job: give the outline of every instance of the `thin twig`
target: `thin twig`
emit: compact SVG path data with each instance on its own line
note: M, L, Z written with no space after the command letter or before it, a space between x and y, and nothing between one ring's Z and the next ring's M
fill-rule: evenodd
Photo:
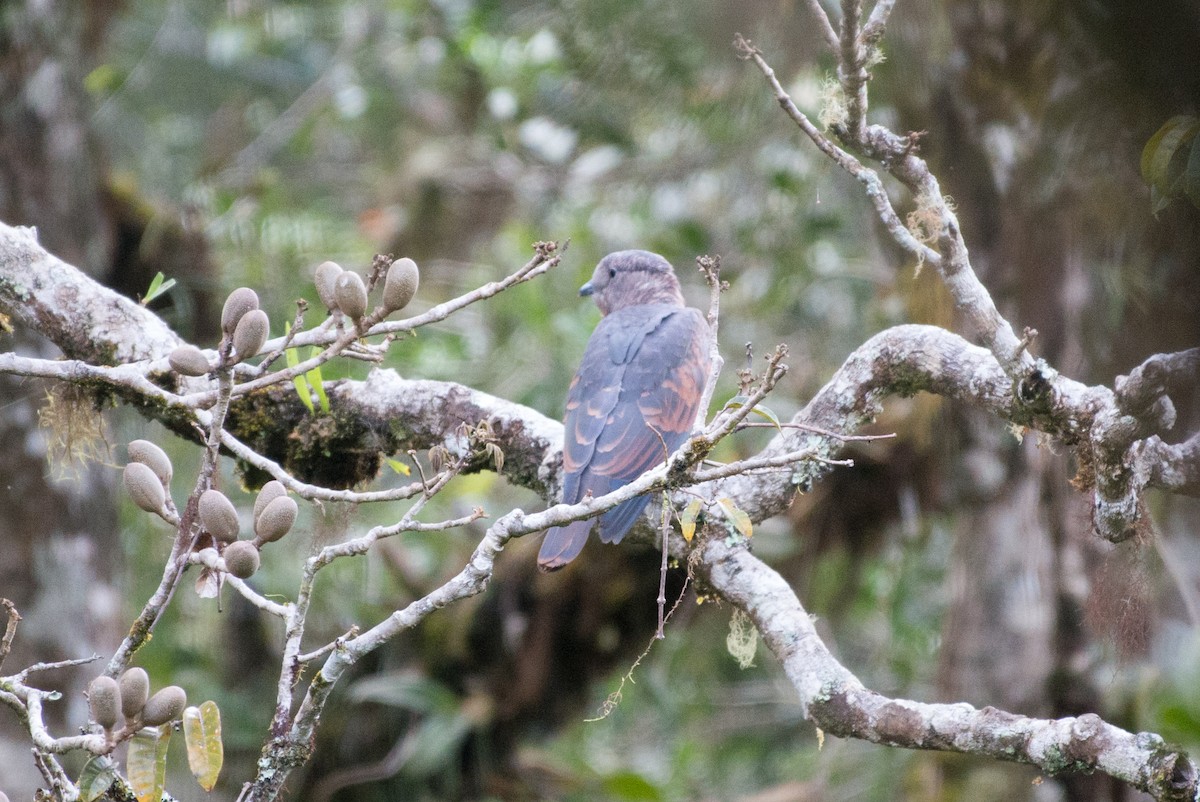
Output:
M664 629L665 622L666 582L669 560L670 513L671 507L667 493L660 493L661 515L660 533L661 537L661 557L659 589L657 600L658 616L657 628L655 637L660 640L665 638Z
M720 256L703 256L696 259L698 268L704 276L710 290L710 301L707 319L710 331L709 351L710 369L697 409L697 418L693 428L697 430L703 429L708 416L708 412L724 363L719 347L719 314L721 294L728 289L729 285L720 279L721 261Z
M738 430L753 428L788 429L795 429L821 435L845 442L872 442L877 440L892 439L897 437L896 433L865 435L847 435L827 430L807 424L790 422L782 422L778 424L770 422L744 422L738 425Z
M827 44L830 48L831 52L836 53L839 48L839 41L838 36L831 23L828 15L825 10L820 4L819 0L805 0L811 13L816 21L821 33Z
M7 621L4 634L0 641L0 668L2 668L4 661L10 652L12 643L15 637L18 624L22 619L14 604L10 599L0 599L0 603L6 611Z
M334 649L341 648L347 642L358 636L359 632L359 627L355 624L343 635L321 647L311 652L298 656L297 659L300 663L307 663L321 658L333 651Z
M838 146L821 132L798 108L758 49L739 34L735 38L735 47L742 58L753 61L767 80L779 104L788 115L824 154L864 185L868 197L892 238L903 248L921 261L939 267L942 260L941 254L916 239L909 231L892 206L885 188L877 173L864 165L852 155Z
M41 662L35 663L25 668L16 675L20 682L24 682L30 674L47 671L56 670L84 665L95 661L101 659L99 655L94 654L88 657L68 659L59 661L45 662Z
M641 654L636 658L624 676L620 679L618 687L608 696L595 716L583 720L588 723L596 722L607 718L619 705L622 698L622 692L626 682L633 682L633 673L650 653L657 641L662 639L657 632L650 640ZM679 596L666 614L664 622L669 621L686 595L691 579L690 572L686 577Z

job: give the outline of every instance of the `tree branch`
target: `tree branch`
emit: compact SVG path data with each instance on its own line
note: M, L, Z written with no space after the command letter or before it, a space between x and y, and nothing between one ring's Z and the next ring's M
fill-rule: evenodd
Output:
M908 748L959 752L1034 765L1049 774L1100 771L1164 800L1193 800L1198 787L1197 768L1183 752L1168 748L1159 736L1149 733L1133 734L1108 724L1095 715L1050 720L1021 717L991 708L977 709L967 704L929 704L889 698L869 690L833 657L817 633L813 621L785 580L741 545L730 545L723 530L702 538L696 563L701 573L722 596L750 616L798 692L803 713L826 733Z

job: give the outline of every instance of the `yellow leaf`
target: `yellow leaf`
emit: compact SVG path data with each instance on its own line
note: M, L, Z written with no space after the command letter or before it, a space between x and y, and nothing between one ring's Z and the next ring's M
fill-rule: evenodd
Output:
M702 505L701 500L693 500L687 506L681 516L680 522L681 526L681 532L686 542L690 543L694 537L698 518Z
M389 467L396 473L407 477L411 475L411 468L406 464L398 460L385 456L384 458Z
M727 518L742 535L748 538L752 536L753 532L753 526L748 514L736 506L732 500L726 497L718 498L718 504Z
M215 785L223 764L223 744L221 730L220 712L215 702L209 700L198 707L188 707L183 713L183 730L187 750L189 766L201 787L206 791L211 791Z
M142 729L131 739L126 760L126 770L129 782L138 802L160 802L164 793L165 784L167 748L170 739L171 725L165 724L160 727Z

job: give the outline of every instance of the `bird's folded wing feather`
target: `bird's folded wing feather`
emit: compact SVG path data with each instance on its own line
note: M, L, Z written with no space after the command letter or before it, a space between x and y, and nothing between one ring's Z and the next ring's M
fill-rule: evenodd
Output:
M592 336L568 398L564 455L564 501L579 501L589 489L597 497L630 481L666 459L689 435L708 373L708 327L698 310L664 305L625 308L603 319ZM617 542L634 522L648 500L642 496L611 510L601 518L601 539Z

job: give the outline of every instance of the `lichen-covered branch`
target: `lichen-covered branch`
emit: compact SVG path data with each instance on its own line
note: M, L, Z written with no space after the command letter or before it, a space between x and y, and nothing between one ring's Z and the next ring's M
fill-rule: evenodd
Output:
M1174 411L1163 385L1167 377L1195 371L1196 356L1191 352L1154 357L1119 384L1116 398L1111 392L1095 406L1075 404L1076 387L1049 364L1028 352L1032 333L1019 339L974 271L953 205L944 197L938 181L917 151L917 135L900 136L879 125L857 126L857 113L866 109L865 93L868 76L862 68L867 31L851 36L860 8L855 0L845 0L838 74L849 97L848 124L833 126L833 132L846 147L866 155L896 177L913 193L916 207L907 225L903 225L883 190L877 174L817 130L791 100L760 51L739 35L734 43L739 56L757 65L784 111L829 158L862 183L889 235L902 247L939 271L958 311L1015 386L1015 394L1031 412L1038 407L1052 415L1036 414L1038 430L1057 435L1068 417L1087 422L1088 433L1079 455L1094 477L1093 525L1100 536L1112 541L1125 540L1144 527L1141 494L1146 485L1191 489L1195 482L1186 462L1193 453L1186 445L1168 449L1160 442L1139 439L1174 425ZM869 36L874 40L881 36L891 5L881 2L871 15ZM1069 445L1079 445L1075 437L1064 437Z
M1158 734L1126 732L1091 714L1055 720L1025 718L989 707L981 710L966 704L930 704L886 697L868 689L832 656L816 631L812 619L784 579L740 544L730 544L723 530L701 540L694 565L717 592L749 615L797 690L805 715L826 733L908 748L959 752L1034 765L1050 775L1072 772L1102 772L1164 800L1194 800L1198 785L1196 766L1186 755L1167 746Z

